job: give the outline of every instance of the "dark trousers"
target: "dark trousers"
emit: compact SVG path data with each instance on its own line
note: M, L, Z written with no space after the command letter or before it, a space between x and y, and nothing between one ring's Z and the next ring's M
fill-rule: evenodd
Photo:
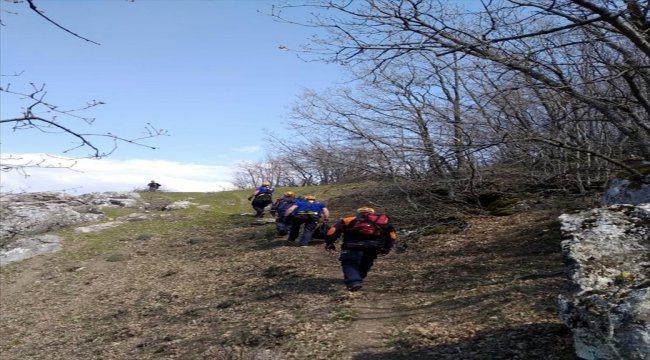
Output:
M300 238L297 243L300 245L306 245L310 243L312 239L312 234L316 228L317 224L316 220L311 218L301 219L294 217L292 220L289 234L288 241L294 241L297 239L300 232L301 225L305 224L304 225L304 229Z
M374 261L377 257L377 249L342 249L339 259L340 260L344 276L344 281L346 286L349 286L362 283L373 265Z
M291 218L288 218L282 215L278 214L276 218L275 225L276 223L276 230L279 236L280 235L287 235L289 232L292 226L291 225Z
M269 202L259 202L253 201L252 204L253 209L256 211L255 217L263 217L265 208L271 203Z

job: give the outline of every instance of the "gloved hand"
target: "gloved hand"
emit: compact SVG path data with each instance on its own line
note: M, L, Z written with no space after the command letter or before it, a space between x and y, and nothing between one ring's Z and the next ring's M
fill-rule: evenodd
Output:
M336 247L334 243L326 243L325 248L326 250L331 251L335 251L336 249Z
M252 196L249 196L247 199L250 201L252 198Z

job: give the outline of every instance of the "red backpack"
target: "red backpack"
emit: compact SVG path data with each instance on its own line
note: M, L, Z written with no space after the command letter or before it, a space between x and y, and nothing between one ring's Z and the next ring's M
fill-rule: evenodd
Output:
M382 214L377 214L365 213L360 215L354 220L349 224L348 231L354 232L364 236L369 237L381 235L385 232L385 225L387 225L389 221L388 215Z

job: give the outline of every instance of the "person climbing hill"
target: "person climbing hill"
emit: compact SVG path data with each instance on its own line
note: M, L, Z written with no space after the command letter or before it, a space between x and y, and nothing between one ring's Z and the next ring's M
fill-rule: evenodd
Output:
M363 282L372 266L378 254L388 254L394 245L397 237L394 227L390 224L388 216L384 214L375 214L375 209L368 207L362 207L356 210L356 215L340 219L329 230L326 237L325 249L329 251L336 250L335 242L343 234L343 238L339 260L341 264L344 277L344 283L349 291L356 291L362 288Z
M272 197L274 190L271 186L271 183L265 180L259 188L257 188L255 192L251 194L248 198L249 202L252 198L252 202L251 204L256 213L254 217L260 217L260 218L264 216L264 210L267 206L273 202Z
M306 246L312 241L312 234L316 228L319 221L327 222L329 217L329 211L326 204L316 201L316 197L313 195L306 195L303 200L298 201L286 210L285 216L291 218L291 226L287 241L294 242L300 246ZM300 228L304 223L304 228L299 240Z
M295 193L291 191L288 191L283 194L283 197L279 199L271 206L270 214L276 217L276 230L278 235L281 236L287 235L291 227L291 219L285 216L286 210L290 207L296 202Z

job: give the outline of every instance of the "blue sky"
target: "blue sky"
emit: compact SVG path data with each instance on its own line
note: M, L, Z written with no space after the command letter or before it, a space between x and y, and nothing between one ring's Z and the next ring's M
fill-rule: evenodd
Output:
M97 118L92 128L77 122L75 129L94 133L111 132L127 138L142 136L146 122L168 131L169 136L146 140L158 150L123 144L107 159L77 161L72 170L28 169L29 178L15 173L1 173L2 191L54 191L70 189L74 192L132 190L154 179L171 191L212 191L227 188L234 163L263 160L265 131L282 134L292 105L305 89L321 89L341 81L343 76L335 65L302 61L294 51L306 42L313 30L276 22L269 15L273 1L233 0L137 0L133 2L122 0L64 0L38 1L34 3L49 17L72 31L101 44L95 45L64 32L29 10L27 2L16 4L1 2L0 66L3 86L11 82L13 90L25 90L30 82L46 85L48 93L46 100L67 109L79 107L94 99L107 104L85 111L82 115ZM71 139L50 134L14 133L3 125L0 135L2 157L39 158L41 153L59 155L71 145ZM2 119L13 118L25 104L3 93L0 99ZM87 151L67 155L84 156ZM7 75L20 73L17 77Z

